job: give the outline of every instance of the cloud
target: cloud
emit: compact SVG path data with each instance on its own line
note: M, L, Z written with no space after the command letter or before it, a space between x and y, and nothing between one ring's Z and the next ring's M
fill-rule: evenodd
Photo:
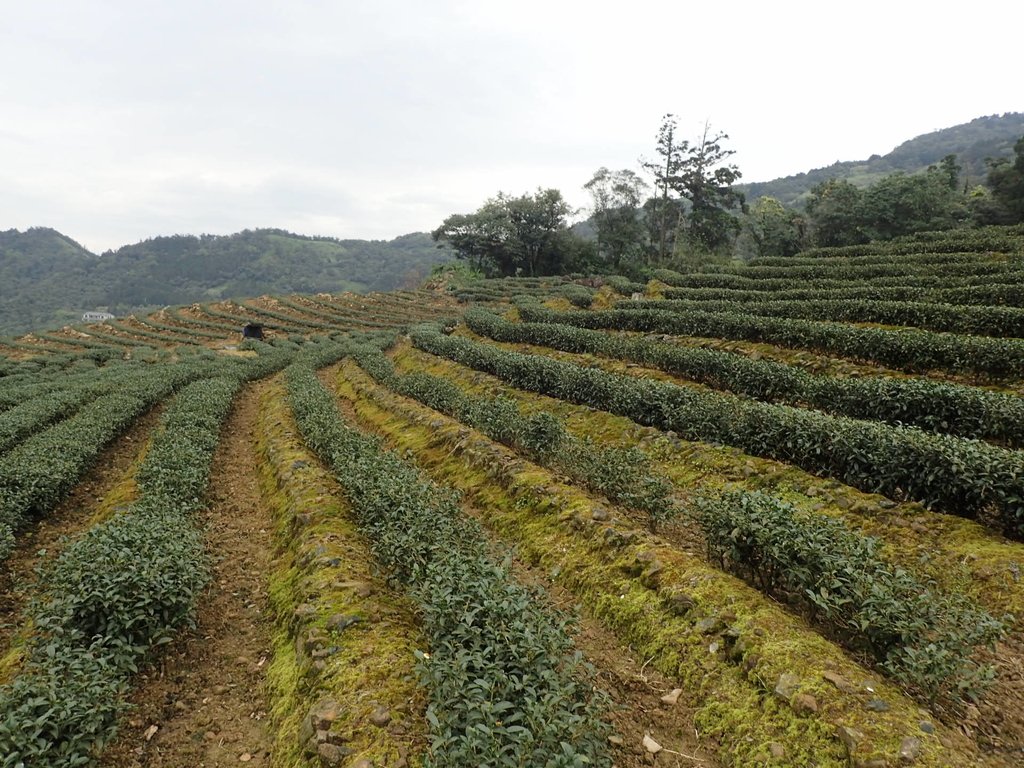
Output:
M987 114L1024 108L1011 102L1017 65L1011 45L988 49L984 76L948 52L963 30L950 2L919 9L875 2L828 10L810 2L734 3L725 13L694 14L688 5L641 0L636 3L468 2L459 1L354 3L181 0L173 4L100 0L65 4L55 16L49 4L11 4L0 32L0 64L9 75L0 81L0 227L52 225L95 249L172 231L230 232L242 227L277 226L342 237L387 237L437 226L448 213L474 210L490 195L556 186L576 205L586 204L581 188L598 166L637 168L639 156L652 154L660 117L671 111L694 137L706 119L729 135L745 180L764 179L882 152L915 135ZM1023 10L988 0L977 0L971 15L1001 19L1007 29L1022 20ZM904 70L908 61L928 62L911 80Z

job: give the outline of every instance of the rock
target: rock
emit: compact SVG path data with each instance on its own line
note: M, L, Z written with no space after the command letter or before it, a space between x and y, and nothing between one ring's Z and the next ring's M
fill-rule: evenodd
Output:
M839 738L846 747L848 754L852 755L856 750L857 746L863 741L864 736L861 732L846 726L837 726L837 734Z
M868 710L878 712L885 712L890 710L892 708L883 700L877 697L870 699L866 706Z
M823 678L834 685L838 689L845 692L853 691L854 687L853 684L838 674L830 671L828 671L821 673Z
M323 768L335 768L342 765L343 759L354 752L349 748L329 743L320 743L317 748L317 755Z
M602 522L609 520L611 515L608 509L602 506L597 506L595 505L592 510L591 515L591 520Z
M673 614L677 616L684 616L697 605L693 598L684 593L678 592L664 597L663 601L667 609Z
M373 588L371 584L363 581L345 581L341 582L335 582L334 586L343 589L349 589L354 590L358 597L369 597L373 592Z
M663 750L663 747L648 734L645 734L642 741L642 744L648 753L655 755Z
M307 718L315 730L329 730L333 722L340 716L341 710L339 702L337 700L329 698L324 698L317 702L309 711Z
M618 735L610 735L608 738L608 742L612 745L616 747L623 747L624 741L622 737Z
M920 739L913 737L906 737L901 742L899 754L900 762L904 764L911 764L915 762L921 751L922 745Z
M718 617L710 616L712 617L706 617L696 623L695 628L700 634L712 634L722 628L722 623Z
M641 575L640 580L642 585L649 589L657 589L660 577L664 567L660 561L656 560L651 562Z
M934 725L927 721L922 721L919 723L919 727L922 732L929 734L933 734L935 731Z
M805 693L799 693L794 698L792 704L793 709L797 714L804 715L814 714L818 712L818 704L816 699L813 695Z
M294 470L304 468L310 466L307 462L303 460L295 460L290 467Z
M229 687L225 685L218 685L213 687L212 693L216 695L223 695L229 691Z
M771 742L767 745L771 756L777 759L782 759L785 755L785 749L783 745L777 742Z
M241 762L248 762L252 760L252 754L247 752L240 754L238 760Z
M682 692L682 689L676 688L671 691L671 692L660 697L660 700L664 703L670 705L675 705L677 702Z
M373 711L369 717L370 722L377 727L383 727L387 725L391 722L392 717L387 707L380 705Z
M790 673L783 673L778 679L774 691L775 695L787 702L796 694L800 684L800 678L796 674Z
M296 608L293 613L295 618L301 620L310 618L316 615L316 609L314 606L307 603L303 603Z
M184 712L188 710L188 705L184 701L178 700L174 704L174 709L180 712Z
M342 632L352 625L359 623L363 620L361 616L357 614L343 614L339 613L333 615L328 618L325 624L327 629L337 632Z

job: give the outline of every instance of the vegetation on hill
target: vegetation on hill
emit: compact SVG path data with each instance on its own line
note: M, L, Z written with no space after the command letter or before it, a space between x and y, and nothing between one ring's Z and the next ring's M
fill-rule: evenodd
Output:
M656 137L654 158L639 161L649 179L631 170L600 167L584 186L594 201L585 224L568 227L569 209L558 190L550 189L516 198L500 192L472 214L452 214L431 234L436 241L447 244L478 273L488 277L555 275L577 272L606 272L644 278L661 266L688 271L705 264L764 257L790 257L807 248L858 245L927 232L1024 222L1024 113L984 118L907 142L885 158L872 159L872 172L854 176L839 165L802 175L799 195L780 188L778 197L769 195L767 185L736 185L743 173L732 162L727 133L712 132L708 124L693 142L679 136L676 116L665 115Z
M229 236L204 235L156 237L97 256L53 229L34 228L22 233L16 230L0 232L0 331L9 333L79 321L83 311L105 306L117 316L146 308L265 293L393 290L419 283L435 264L448 260L447 251L437 249L426 234L414 233L387 241L344 240L302 236L275 229L249 230Z
M963 168L964 179L969 186L981 183L988 173L987 158L1005 158L1012 154L1015 141L1024 134L1024 113L1015 112L976 118L969 122L922 135L904 142L885 155L874 155L866 160L836 162L830 166L768 181L741 184L736 188L751 202L761 197L772 197L787 205L805 201L813 186L832 179L846 180L859 187L864 187L893 172L918 173L953 153Z

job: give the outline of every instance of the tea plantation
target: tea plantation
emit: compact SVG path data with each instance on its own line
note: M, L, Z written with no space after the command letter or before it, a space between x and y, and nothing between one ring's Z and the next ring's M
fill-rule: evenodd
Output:
M501 279L386 294L293 295L201 304L0 341L0 766L169 765L205 753L206 765L532 767L667 765L868 767L1018 766L1024 757L1024 229L1003 227L945 233L683 273L661 269L645 284L618 277ZM265 747L251 751L203 711L228 690L197 657L195 671L167 672L175 648L214 642L219 631L203 611L232 557L216 545L217 513L237 481L218 468L228 447L245 467L266 542L261 598L243 603L264 627L249 727L264 734ZM167 677L187 691L193 673L215 692L162 706L149 691ZM264 340L238 338L247 323L262 325Z

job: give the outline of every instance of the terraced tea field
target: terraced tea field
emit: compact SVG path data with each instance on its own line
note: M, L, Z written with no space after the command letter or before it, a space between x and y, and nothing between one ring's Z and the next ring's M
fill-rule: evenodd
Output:
M683 274L660 270L644 285L623 278L513 279L391 294L290 296L204 304L0 341L0 750L3 766L531 766L1019 766L1024 762L1024 232L1020 227L945 234ZM239 342L239 328L250 321L263 325L267 340Z

